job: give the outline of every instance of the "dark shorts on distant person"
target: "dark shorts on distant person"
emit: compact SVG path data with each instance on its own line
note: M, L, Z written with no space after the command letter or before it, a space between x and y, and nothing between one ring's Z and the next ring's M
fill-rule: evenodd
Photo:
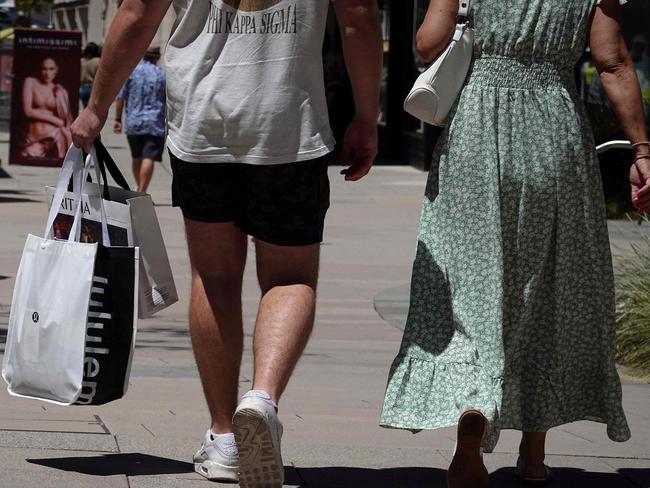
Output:
M165 144L165 139L166 138L152 135L127 135L127 139L130 147L132 157L135 159L149 159L161 163Z
M309 161L272 165L255 165L235 163L189 163L180 160L170 152L172 172L172 198L174 207L180 207L186 219L206 223L233 223L245 233L267 243L283 246L305 246L321 243L323 239L324 221L330 202L330 186L327 170L331 155Z

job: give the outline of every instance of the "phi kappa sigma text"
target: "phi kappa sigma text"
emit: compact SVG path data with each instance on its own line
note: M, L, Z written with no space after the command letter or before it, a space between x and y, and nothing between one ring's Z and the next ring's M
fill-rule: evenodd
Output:
M297 14L295 4L279 9L264 13L244 13L240 11L233 11L225 10L211 3L209 16L207 24L207 32L211 34L297 34Z

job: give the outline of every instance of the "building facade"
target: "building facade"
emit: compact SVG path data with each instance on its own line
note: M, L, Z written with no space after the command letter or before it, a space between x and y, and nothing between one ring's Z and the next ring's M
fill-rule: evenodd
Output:
M55 29L72 30L80 30L82 34L82 40L84 45L90 42L102 45L111 23L121 3L121 0L55 0L51 9L51 24ZM158 43L164 48L172 29L175 18L173 8L170 8L159 29L153 42Z

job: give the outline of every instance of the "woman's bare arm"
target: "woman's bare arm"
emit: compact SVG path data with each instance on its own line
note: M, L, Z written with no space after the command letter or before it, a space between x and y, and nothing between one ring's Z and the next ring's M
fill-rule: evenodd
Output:
M429 63L436 59L444 50L447 46L453 34L458 14L458 0L430 0L429 8L423 23L418 31L416 39L416 49L421 61Z
M33 105L33 99L36 81L32 78L26 78L23 84L22 99L23 111L26 117L35 121L46 122L58 126L63 125L63 121L59 118L53 115L49 110L34 108Z
M621 33L619 0L603 0L595 11L590 34L590 44L593 58L601 78L603 86L621 126L628 139L634 144L648 141L643 105L639 83L634 66ZM638 169L647 169L647 171L632 171L631 177L633 202L639 209L644 211L650 208L650 160L638 160ZM650 155L650 147L641 145L635 148L635 157Z

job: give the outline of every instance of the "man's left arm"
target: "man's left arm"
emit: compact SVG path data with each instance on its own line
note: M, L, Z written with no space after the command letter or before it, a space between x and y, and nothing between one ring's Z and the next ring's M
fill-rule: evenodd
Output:
M355 103L355 116L346 133L341 156L341 164L350 167L342 171L347 181L358 181L369 173L378 152L378 140L377 125L379 109L379 99L383 60L383 41L379 18L379 12L376 0L336 0L334 4L340 28L345 59L352 86Z

